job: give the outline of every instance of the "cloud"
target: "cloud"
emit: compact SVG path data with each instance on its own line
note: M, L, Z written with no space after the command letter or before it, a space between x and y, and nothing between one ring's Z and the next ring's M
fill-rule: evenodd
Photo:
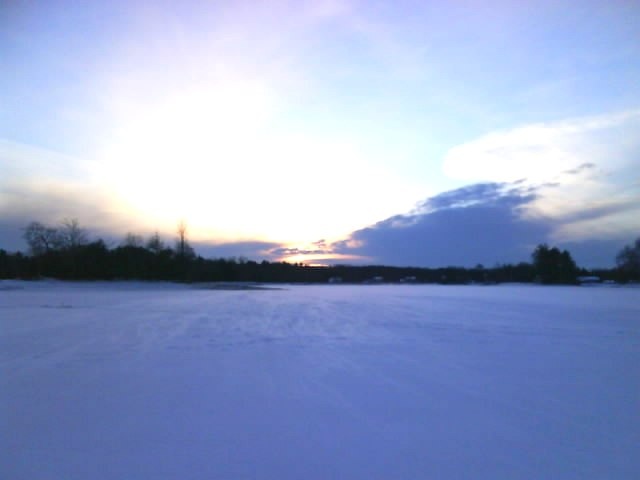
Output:
M610 268L615 266L615 257L624 246L629 243L639 235L634 236L621 236L617 238L589 239L578 241L561 242L561 247L568 250L579 266L590 268Z
M534 199L534 189L519 186L519 182L514 182L510 184L488 183L475 184L439 194L426 200L419 208L429 211L466 207L482 204L501 204L511 203L515 206L524 204Z
M306 249L294 247L280 247L272 250L270 253L279 257L287 257L303 255L307 256L310 255L318 256L333 253L332 249L318 248Z
M198 254L207 258L238 258L243 257L249 260L258 261L266 260L271 262L286 261L290 263L325 264L338 261L348 262L361 259L357 256L337 253L323 240L311 243L309 248L290 247L277 242L255 241L235 241L213 244L205 242L197 242L193 244Z
M533 182L552 181L562 174L574 175L599 166L610 168L621 168L638 160L635 154L640 143L640 109L591 117L585 117L555 122L534 124L503 131L493 132L448 150L443 163L443 171L450 177L467 181L495 181L510 182L523 178Z
M0 168L4 174L0 182L0 190L5 185L22 181L26 181L34 183L53 182L76 182L80 180L85 180L90 168L90 162L73 156L38 147L0 138Z
M55 224L66 218L77 218L83 226L97 236L114 237L130 230L132 225L141 225L145 223L120 205L110 192L90 175L91 163L83 159L40 148L0 139L0 170L7 175L0 178L0 247L13 250L24 249L24 243L21 238L22 228L32 221L38 221L48 224ZM146 232L150 229L146 227L141 229Z
M552 228L544 219L524 219L519 211L537 196L532 188L510 183L484 183L469 186L438 195L427 200L413 213L391 217L367 228L354 232L348 240L333 244L333 252L365 256L373 263L438 267L451 265L470 266L480 263L491 265L497 262L513 262L526 261L535 244L545 240Z
M635 236L640 229L640 184L637 175L640 164L630 164L617 170L611 169L606 166L597 166L585 168L567 175L552 184L543 184L538 189L539 196L524 208L523 215L528 218L544 217L553 224L554 228L549 238L551 242L582 242L596 240L602 241L615 239L626 240Z
M239 241L235 242L230 242L215 244L211 244L203 242L195 242L194 246L198 254L206 258L220 258L243 257L255 261L263 261L261 260L273 261L279 259L279 255L275 252L282 248L281 244L272 242L254 241Z
M640 159L637 153L640 149L640 109L621 112L528 125L504 131L494 132L451 149L445 157L443 169L449 176L468 181L514 182L518 179L520 187L529 186L535 189L536 195L520 209L521 219L527 221L544 221L550 228L548 241L561 244L591 242L626 241L640 231Z
M530 254L537 244L545 242L569 249L580 266L592 267L610 267L619 248L637 235L638 224L628 217L640 213L637 198L633 201L588 202L579 210L560 216L546 216L538 212L532 213L533 207L558 186L538 185L527 185L522 182L494 182L476 184L442 193L423 201L412 213L392 216L369 227L354 232L348 239L332 244L331 249L335 254L355 256L357 263L382 264L436 267L453 265L470 267L480 263L489 266L499 263L516 263L530 260ZM586 224L589 228L588 235L583 231ZM575 228L581 230L580 234L571 231Z
M140 222L134 218L114 211L110 207L112 201L102 193L91 188L69 183L49 183L45 185L38 185L17 182L10 185L0 185L0 248L12 251L23 250L27 247L22 238L22 229L32 221L37 221L50 225L55 225L66 219L78 219L82 227L89 230L91 237L101 237L107 241L115 240Z
M595 168L596 166L594 163L590 162L586 162L574 168L567 170L566 170L562 173L566 174L571 175L576 175L588 170Z
M567 224L571 224L579 222L597 220L602 220L612 216L637 210L639 207L637 198L622 201L618 200L598 202L587 205L582 210L569 213L559 217L562 222Z

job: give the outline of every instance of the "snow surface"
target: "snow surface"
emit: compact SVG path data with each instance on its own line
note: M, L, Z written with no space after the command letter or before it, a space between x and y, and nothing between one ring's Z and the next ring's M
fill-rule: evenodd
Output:
M0 282L0 479L504 479L640 479L640 288L505 286L287 286L282 290L215 290L172 284L24 282Z

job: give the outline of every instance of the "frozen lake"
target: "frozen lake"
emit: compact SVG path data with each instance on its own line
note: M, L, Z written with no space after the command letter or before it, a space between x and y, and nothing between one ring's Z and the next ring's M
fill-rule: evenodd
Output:
M248 291L210 290L181 285L129 283L0 282L0 477L8 479L278 479L640 479L640 292L639 288L504 286L287 286L282 290Z

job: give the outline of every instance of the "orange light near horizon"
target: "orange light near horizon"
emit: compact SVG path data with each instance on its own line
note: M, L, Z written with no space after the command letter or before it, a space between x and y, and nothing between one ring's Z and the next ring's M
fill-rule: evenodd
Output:
M331 253L325 254L304 254L286 255L277 259L277 261L283 261L289 263L300 263L312 266L322 266L327 267L331 264L321 262L324 260L328 260L345 262L355 261L360 262L364 260L368 260L368 258L363 256Z

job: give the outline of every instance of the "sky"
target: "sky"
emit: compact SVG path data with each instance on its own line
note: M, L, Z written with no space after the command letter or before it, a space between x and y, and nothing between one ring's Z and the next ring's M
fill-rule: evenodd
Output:
M145 236L158 231L168 242L175 238L177 225L183 220L197 252L206 257L232 256L322 264L338 263L431 266L493 264L529 260L533 247L542 242L569 249L580 266L611 267L618 250L640 236L640 16L639 1L451 1L178 1L79 2L47 0L0 2L0 236L0 249L26 250L21 231L31 220L53 225L74 217L92 234L117 245L128 231Z

